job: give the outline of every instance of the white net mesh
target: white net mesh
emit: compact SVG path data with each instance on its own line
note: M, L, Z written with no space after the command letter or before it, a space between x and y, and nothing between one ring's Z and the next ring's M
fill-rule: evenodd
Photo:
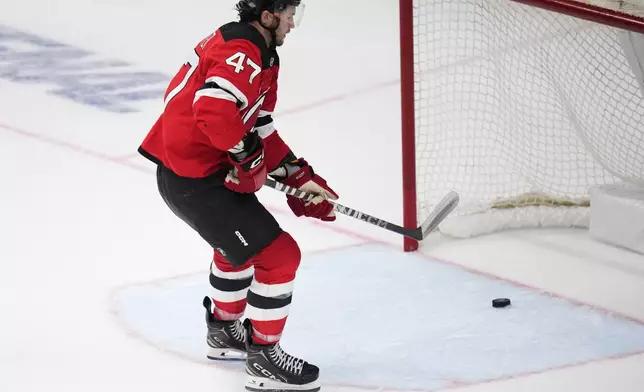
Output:
M461 196L460 207L440 228L446 234L466 236L509 228L544 226L586 226L589 191L593 185L621 182L644 184L644 101L642 89L621 46L622 30L504 0L416 0L414 5L416 137L418 219L421 223L446 192L456 190Z

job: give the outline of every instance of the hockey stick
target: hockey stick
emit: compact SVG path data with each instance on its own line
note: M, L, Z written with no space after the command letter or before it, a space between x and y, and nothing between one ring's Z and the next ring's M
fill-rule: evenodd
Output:
M455 209L459 202L459 195L455 192L451 190L443 199L432 212L425 222L416 229L405 228L370 215L342 205L330 200L328 201L334 206L334 211L377 226L385 229L419 241L423 240L427 235L437 228L440 223ZM264 185L292 196L308 201L316 196L286 185L285 185L269 178Z

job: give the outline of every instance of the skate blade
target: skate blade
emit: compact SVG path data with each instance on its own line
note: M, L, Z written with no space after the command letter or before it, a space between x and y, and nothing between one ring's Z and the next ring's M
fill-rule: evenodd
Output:
M246 352L236 350L229 348L225 349L221 349L210 347L206 356L208 359L218 361L241 361L246 360L247 355Z
M297 384L289 384L274 380L250 376L246 380L245 388L247 391L254 392L289 392L293 391L302 392L317 392L322 388L319 380L306 384L299 385Z

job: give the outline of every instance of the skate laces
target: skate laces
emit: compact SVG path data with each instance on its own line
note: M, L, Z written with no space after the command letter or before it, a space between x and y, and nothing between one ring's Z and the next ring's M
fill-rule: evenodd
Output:
M243 342L245 341L245 331L243 327L242 323L237 320L232 325L228 330L229 330L235 340Z
M284 352L279 344L276 344L271 351L271 355L276 365L285 370L295 374L299 376L302 372L305 361Z

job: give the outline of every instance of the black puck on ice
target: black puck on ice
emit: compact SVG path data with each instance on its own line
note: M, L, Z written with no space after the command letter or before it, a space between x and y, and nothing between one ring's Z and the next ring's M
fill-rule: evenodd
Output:
M503 308L509 306L511 303L510 299L506 298L497 298L492 301L492 306L495 308Z

